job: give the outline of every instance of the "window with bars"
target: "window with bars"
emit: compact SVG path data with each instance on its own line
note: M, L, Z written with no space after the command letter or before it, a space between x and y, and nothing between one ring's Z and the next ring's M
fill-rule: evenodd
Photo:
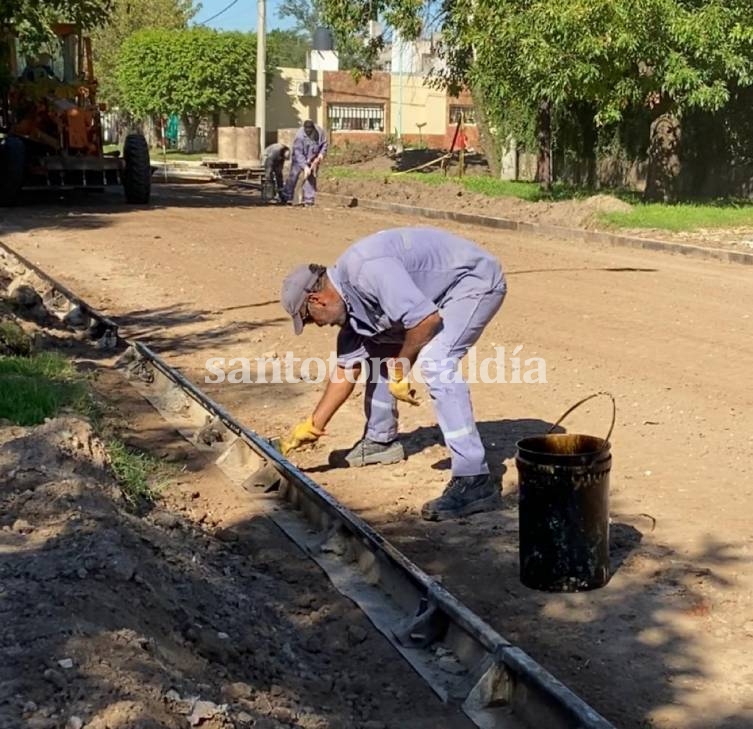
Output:
M385 125L384 118L385 114L384 105L346 104L328 104L328 124L331 131L366 131L383 132Z
M475 125L476 123L475 111L473 106L455 105L450 105L449 110L449 124L457 124L461 117L462 116L464 124L469 125Z

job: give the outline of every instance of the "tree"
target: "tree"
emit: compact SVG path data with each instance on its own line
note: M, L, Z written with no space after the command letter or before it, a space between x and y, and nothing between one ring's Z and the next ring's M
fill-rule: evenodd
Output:
M306 62L306 53L310 46L310 41L305 35L294 30L287 30L273 29L267 33L267 51L273 65L286 67L303 68Z
M323 24L323 18L320 5L317 0L283 0L278 9L278 18L290 18L295 22L294 29L296 32L306 34L310 39L315 29Z
M56 22L73 22L85 28L92 28L104 22L111 10L112 0L44 0L0 0L0 26L12 26L22 41L30 45L43 42L51 37L51 25Z
M100 85L99 89L100 97L114 107L119 102L116 83L117 59L121 46L126 39L138 30L150 28L178 29L187 27L188 22L196 13L198 9L191 0L113 0L112 8L106 23L92 33L95 71Z
M254 105L256 42L255 35L237 32L220 32L200 27L181 30L146 30L137 32L123 43L118 59L117 83L125 107L135 115L152 116L168 113L179 114L184 124L191 149L201 119L220 112L234 113Z
M326 15L332 4L340 0L283 0L278 10L278 17L291 19L295 22L294 31L303 36L310 47L315 29L327 25L328 19ZM356 69L363 73L370 73L376 59L370 56L364 40L366 22L351 33L342 32L337 34L337 41L336 46L340 63L345 67Z
M681 114L690 109L719 110L727 101L733 88L753 85L753 15L746 0L446 0L437 16L444 35L443 55L447 65L438 78L450 88L467 83L499 137L535 121L539 150L539 179L546 186L551 179L550 156L552 115L573 105L592 108L595 123L602 126L619 122L627 111L638 106L652 110L647 197L668 199L677 194L672 182L679 169L679 133ZM376 10L406 38L416 38L421 31L425 4L414 0L353 1L323 0L327 19L339 34L352 34L364 27L370 13ZM378 39L368 45L372 53L379 45Z

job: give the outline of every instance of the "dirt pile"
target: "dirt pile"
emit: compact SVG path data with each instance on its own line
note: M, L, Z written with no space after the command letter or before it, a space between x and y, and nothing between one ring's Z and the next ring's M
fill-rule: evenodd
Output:
M204 518L191 519L199 494L190 487L174 486L162 507L142 515L132 514L107 470L106 450L86 420L62 416L35 428L5 427L0 430L0 725L5 729L176 729L194 726L216 729L236 727L319 729L386 729L395 715L410 716L415 684L390 672L390 655L356 609L335 598L325 583L312 580L311 568L262 518L218 529Z
M324 173L322 177L322 191L409 205L504 218L520 221L544 223L569 227L594 227L600 214L606 212L623 212L632 209L629 204L610 195L602 194L579 200L549 201L531 202L512 197L493 197L468 191L451 178L441 184L428 184L391 175L386 170L384 178L328 178Z

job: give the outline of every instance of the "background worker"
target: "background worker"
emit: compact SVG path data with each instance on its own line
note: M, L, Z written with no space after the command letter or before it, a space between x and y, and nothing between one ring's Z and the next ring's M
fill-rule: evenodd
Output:
M299 178L303 174L302 203L307 206L314 206L316 194L316 178L319 167L325 156L328 148L327 138L323 129L310 120L306 120L294 139L292 147L292 158L290 170L284 192L285 202L292 203Z
M283 168L286 160L290 158L290 148L286 145L282 143L275 143L266 147L264 151L263 158L265 180L274 182L274 191L281 203L284 202L283 187Z
M423 505L422 516L430 520L458 517L496 508L501 504L500 487L491 480L483 446L473 416L469 387L461 378L458 365L503 303L507 286L499 261L469 241L437 228L417 227L386 230L360 240L347 249L331 268L311 264L299 266L282 283L281 304L292 317L296 334L300 334L306 323L341 327L337 339L337 367L311 416L295 426L282 442L283 454L320 438L331 418L352 393L357 372L370 358L372 363L365 394L366 427L362 438L345 457L350 466L394 463L404 458L404 450L398 439L397 401L419 405L407 376L416 362L428 387L442 435L451 454L452 477L441 496Z

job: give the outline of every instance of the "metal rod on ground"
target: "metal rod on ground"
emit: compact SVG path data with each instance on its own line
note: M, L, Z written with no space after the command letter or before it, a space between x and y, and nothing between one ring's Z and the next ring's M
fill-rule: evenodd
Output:
M257 0L257 52L255 114L255 123L259 130L259 160L266 145L266 73L265 69L266 63L266 38L265 15L266 0Z
M166 152L166 133L164 121L164 117L160 117L161 132L161 136L163 155L164 166L163 167L164 179L166 183L168 179L168 166Z
M405 174L423 169L430 166L448 158L452 155L448 153L428 162L407 170L403 170L398 172L393 173L395 176Z
M460 121L460 125L461 143L459 149L459 176L461 179L464 175L465 159L465 131L463 121L463 115L461 112Z

